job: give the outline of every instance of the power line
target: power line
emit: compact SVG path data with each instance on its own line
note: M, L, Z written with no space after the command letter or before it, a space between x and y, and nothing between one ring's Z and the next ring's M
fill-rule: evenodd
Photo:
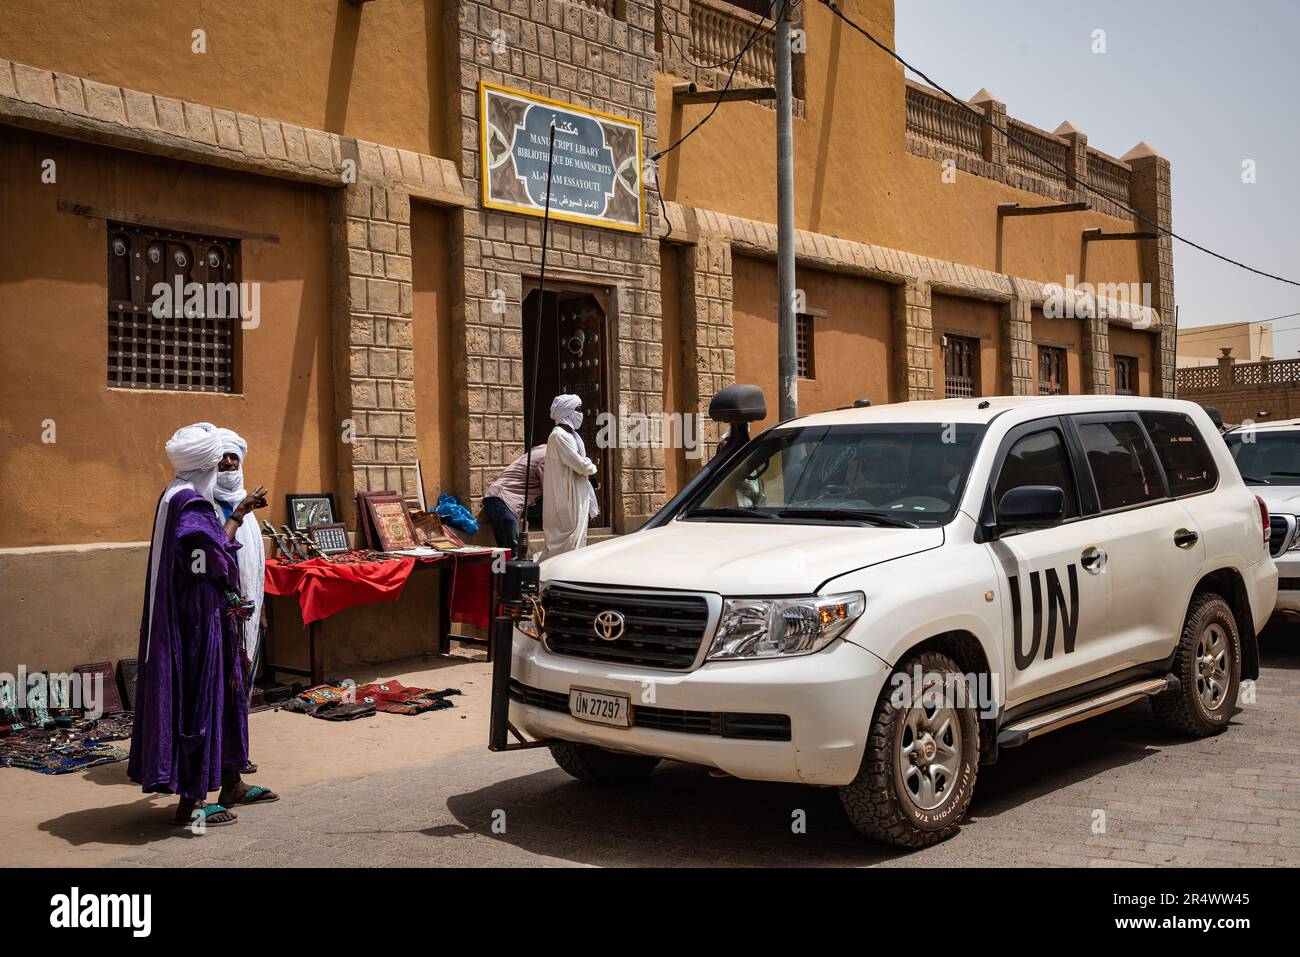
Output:
M1212 338L1225 335L1226 329L1202 329L1198 327L1186 327L1180 331L1180 339L1185 342L1190 339ZM1268 322L1272 322L1289 318L1300 317L1300 313L1294 313L1276 317L1272 319L1243 321L1240 325ZM1300 329L1300 324L1270 329L1274 334Z
M777 22L773 21L766 29L760 29L761 25L757 25L733 61L725 83L709 112L688 131L669 146L656 152L649 158L656 163L661 158L674 150L710 120L721 104L733 81L742 58L761 38L774 30ZM770 13L777 0L770 0L768 11ZM658 184L656 173L656 189Z
M994 129L1067 178L1072 178L1069 172L1022 140L1016 138L1007 130L1001 130L984 114L937 83L922 71L914 66L864 28L845 15L834 0L818 0L828 7L837 17L894 59L954 102L971 112L978 120ZM1152 228L1217 259L1263 277L1291 285L1300 286L1300 282L1262 270L1214 251L1181 235L1151 220L1125 204L1119 202L1084 180L1073 177L1077 183L1091 193L1108 200L1134 217Z
M697 61L692 57L678 41L675 35L668 30L666 22L663 17L662 4L656 2L655 7L656 17L660 25L663 35L684 60L697 68L709 70L720 69L741 59L748 48L744 47L732 57L728 57L717 63L710 64ZM764 19L769 19L777 0L770 0Z

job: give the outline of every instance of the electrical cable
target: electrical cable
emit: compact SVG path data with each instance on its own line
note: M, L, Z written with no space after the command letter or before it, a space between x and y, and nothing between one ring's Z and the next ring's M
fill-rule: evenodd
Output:
M677 148L711 119L718 109L731 86L742 58L760 39L775 30L777 20L773 19L770 25L760 30L761 25L757 25L733 62L725 83L708 113L689 130L669 146L656 152L650 158L656 165L660 159ZM785 15L794 7L795 3L784 0L787 5Z
M742 58L748 48L742 48L740 52L717 63L709 64L696 61L679 43L675 35L668 31L666 22L663 18L662 5L656 2L655 7L656 17L662 30L662 35L668 39L669 43L685 61L698 68L707 70L720 69ZM778 0L770 0L764 18L768 19L774 7Z
M840 19L906 68L957 104L968 110L981 122L998 131L1010 142L1015 143L1059 173L1070 179L1070 173L1023 141L1015 137L1008 131L998 129L987 116L937 83L845 14L833 0L818 0ZM1123 203L1119 202L1084 180L1075 178L1078 185L1090 192L1113 203L1138 220L1163 233L1212 257L1260 276L1291 285L1300 286L1300 282L1262 270L1214 251L1155 222Z

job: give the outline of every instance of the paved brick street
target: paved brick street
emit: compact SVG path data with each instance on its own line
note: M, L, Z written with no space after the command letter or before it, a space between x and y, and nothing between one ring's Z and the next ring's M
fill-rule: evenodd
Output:
M473 746L424 765L360 777L341 768L334 779L272 806L244 809L239 825L199 837L166 835L154 844L127 849L118 862L150 866L329 864L510 866L729 865L1243 865L1300 865L1300 632L1274 632L1264 639L1265 668L1254 705L1244 705L1227 734L1193 742L1166 735L1142 704L1051 735L1012 752L982 773L971 815L954 840L919 853L901 854L862 842L842 816L834 790L713 779L704 770L676 764L661 766L646 784L624 790L589 789L570 780L542 750L497 756ZM792 814L801 808L807 814L807 834L791 833ZM1094 814L1105 811L1105 833L1093 833ZM494 814L504 825L504 833L493 833Z

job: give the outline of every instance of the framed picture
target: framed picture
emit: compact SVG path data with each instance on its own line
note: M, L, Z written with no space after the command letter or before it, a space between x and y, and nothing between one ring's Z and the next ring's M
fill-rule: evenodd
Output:
M291 528L296 531L306 531L316 524L335 524L335 509L332 493L325 493L294 493L286 495L287 510L289 515Z
M325 554L337 554L349 552L350 548L346 526L342 523L316 524L307 533L315 545Z
M444 550L459 548L464 544L454 532L442 522L441 517L434 513L424 512L413 518L421 544Z
M417 546L415 531L411 523L404 498L396 492L358 492L359 522L366 530L369 547L382 551L413 548Z

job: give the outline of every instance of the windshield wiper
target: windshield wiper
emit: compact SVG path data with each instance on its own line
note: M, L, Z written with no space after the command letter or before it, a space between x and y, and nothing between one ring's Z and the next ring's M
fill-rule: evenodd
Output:
M869 510L822 508L788 508L777 511L777 516L783 518L815 518L846 521L861 521L885 527L900 528L919 528L917 524L906 519L884 512Z
M1242 475L1242 478L1245 483L1253 485L1269 485L1270 483L1263 479L1251 476Z
M686 514L685 518L706 517L732 517L765 521L770 521L772 517L768 514L737 506L720 506L716 507L700 507L691 510Z

